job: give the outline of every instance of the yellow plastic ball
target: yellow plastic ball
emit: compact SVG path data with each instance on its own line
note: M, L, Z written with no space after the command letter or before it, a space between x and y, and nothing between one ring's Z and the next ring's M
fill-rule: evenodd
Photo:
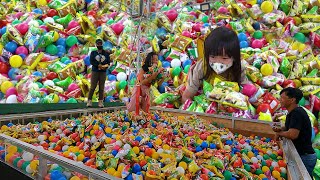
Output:
M195 142L198 144L202 144L203 140L199 139Z
M99 130L99 126L98 125L94 125L93 128L93 130Z
M135 146L135 147L132 148L132 149L135 154L139 154L140 150L139 148Z
M262 169L263 173L267 172L268 170L269 172L269 168L267 166L263 166Z
M121 140L122 136L119 134L117 135L116 136L116 140Z
M293 43L291 47L293 51L294 50L298 50L299 48L299 46L301 43L297 41Z
M16 153L17 151L17 147L12 145L13 146L9 146L8 149L8 153Z
M253 5L257 4L257 0L247 0L246 2L251 5Z
M14 84L10 81L4 81L3 83L2 81L1 87L0 85L1 91L2 93L6 94L6 91L10 88L14 86Z
M266 178L266 175L264 174L260 174L259 176L261 179Z
M121 172L122 172L125 167L125 165L123 164L119 164L118 167L118 171Z
M86 157L82 154L79 154L77 157L78 162L79 161L84 161L82 160Z
M157 160L158 158L159 160L159 153L155 152L152 154L152 158Z
M108 127L106 127L105 130L106 133L111 133L112 132L112 128Z
M32 170L36 170L38 165L39 165L39 160L33 160L32 162L31 160L30 167Z
M277 171L272 171L272 175L273 177L278 179L279 177L280 179L280 173Z
M46 6L47 5L47 1L45 0L38 0L38 4L41 6Z
M254 153L251 151L248 152L248 156L251 160L252 157L254 157Z
M7 131L8 129L9 128L5 125L4 124L1 128L2 131Z
M113 168L108 168L107 171L108 174L112 175L117 171Z
M90 135L93 136L94 134L94 130L90 130Z
M164 144L163 147L164 150L169 150L170 148L170 146L166 144Z
M121 172L120 171L117 171L112 175L119 178L121 178Z
M23 60L21 56L19 55L14 55L10 57L9 62L11 66L11 67L18 68L23 64Z
M261 67L261 71L262 75L267 76L273 74L273 68L271 64L265 63L267 64L263 64Z
M105 140L106 145L107 144L110 144L112 140L111 138L107 137Z
M185 171L187 168L187 163L183 161L181 161L178 166L182 167Z
M273 11L274 7L273 8L273 3L270 1L264 1L261 5L261 9L263 13L269 13Z
M9 153L5 156L5 160L8 161L9 161L9 159L15 154L11 153Z
M208 142L212 142L213 138L212 136L207 136L207 140Z
M53 32L54 36L52 37L54 37L53 41L56 42L59 38L59 33L55 31Z
M302 43L300 43L298 49L300 53L303 52L306 47L306 45Z
M159 145L158 146L162 144L162 140L158 138L159 139L156 139L155 143L157 144L155 145Z

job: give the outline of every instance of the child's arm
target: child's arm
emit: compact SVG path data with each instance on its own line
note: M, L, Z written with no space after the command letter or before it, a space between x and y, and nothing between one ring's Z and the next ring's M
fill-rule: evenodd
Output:
M152 75L146 78L143 78L143 80L141 80L140 84L142 85L146 85L151 83L157 76L159 73L157 72L152 73L154 74L150 74ZM144 77L143 76L145 72L142 70L139 72L140 77Z

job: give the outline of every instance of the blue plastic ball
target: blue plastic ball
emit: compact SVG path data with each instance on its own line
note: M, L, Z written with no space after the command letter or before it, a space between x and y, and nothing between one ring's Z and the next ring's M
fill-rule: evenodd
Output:
M116 156L118 152L117 150L112 150L111 154L114 156Z
M133 173L136 173L141 171L141 166L137 163L135 163L132 168Z
M108 80L111 81L116 81L116 76L112 74L109 74L108 76Z
M10 52L13 53L16 51L17 47L17 43L16 43L12 41L8 42L5 46L5 49Z
M195 152L199 152L203 150L202 149L201 146L197 146L195 150L197 151Z
M66 39L64 38L60 38L56 41L56 45L60 45L66 47Z
M201 147L205 149L206 148L208 148L208 143L204 141L201 143Z
M249 47L249 45L247 41L241 41L240 44L240 48L245 48Z
M8 123L7 126L10 127L14 125L13 123Z
M142 139L142 137L140 136L136 136L135 140L140 142Z
M256 30L260 30L260 23L258 22L254 22L252 25L252 27Z
M216 144L212 143L210 143L210 147L209 145L210 149L216 149Z
M244 33L239 33L238 36L239 41L246 41L247 39L247 35Z
M230 140L228 140L224 143L226 143L226 145L232 145L232 141Z

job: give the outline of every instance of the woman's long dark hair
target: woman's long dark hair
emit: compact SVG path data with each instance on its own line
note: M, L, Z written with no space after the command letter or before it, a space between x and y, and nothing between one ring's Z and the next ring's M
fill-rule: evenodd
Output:
M228 79L234 82L241 83L241 63L240 46L238 38L236 33L232 30L228 28L224 27L219 27L215 29L206 37L204 44L204 54L205 58L204 63L205 71L204 78L206 79L210 78L211 75L215 73L210 66L209 61L209 56L221 56L224 54L233 59L233 65L228 71L228 76L232 79Z
M153 53L155 52L152 52L148 53L148 54L142 67L142 68L145 72L149 72L149 67L153 66L152 65L152 57L157 54Z

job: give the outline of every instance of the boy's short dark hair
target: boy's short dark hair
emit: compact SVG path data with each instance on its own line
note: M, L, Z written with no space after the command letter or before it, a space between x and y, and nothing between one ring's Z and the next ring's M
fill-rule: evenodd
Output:
M284 93L290 98L295 98L296 104L298 104L301 99L302 99L303 95L302 91L300 89L296 88L289 87L287 88L286 88L282 90L281 89L280 96L283 92Z
M98 43L103 43L102 39L97 39L96 41L96 45Z

